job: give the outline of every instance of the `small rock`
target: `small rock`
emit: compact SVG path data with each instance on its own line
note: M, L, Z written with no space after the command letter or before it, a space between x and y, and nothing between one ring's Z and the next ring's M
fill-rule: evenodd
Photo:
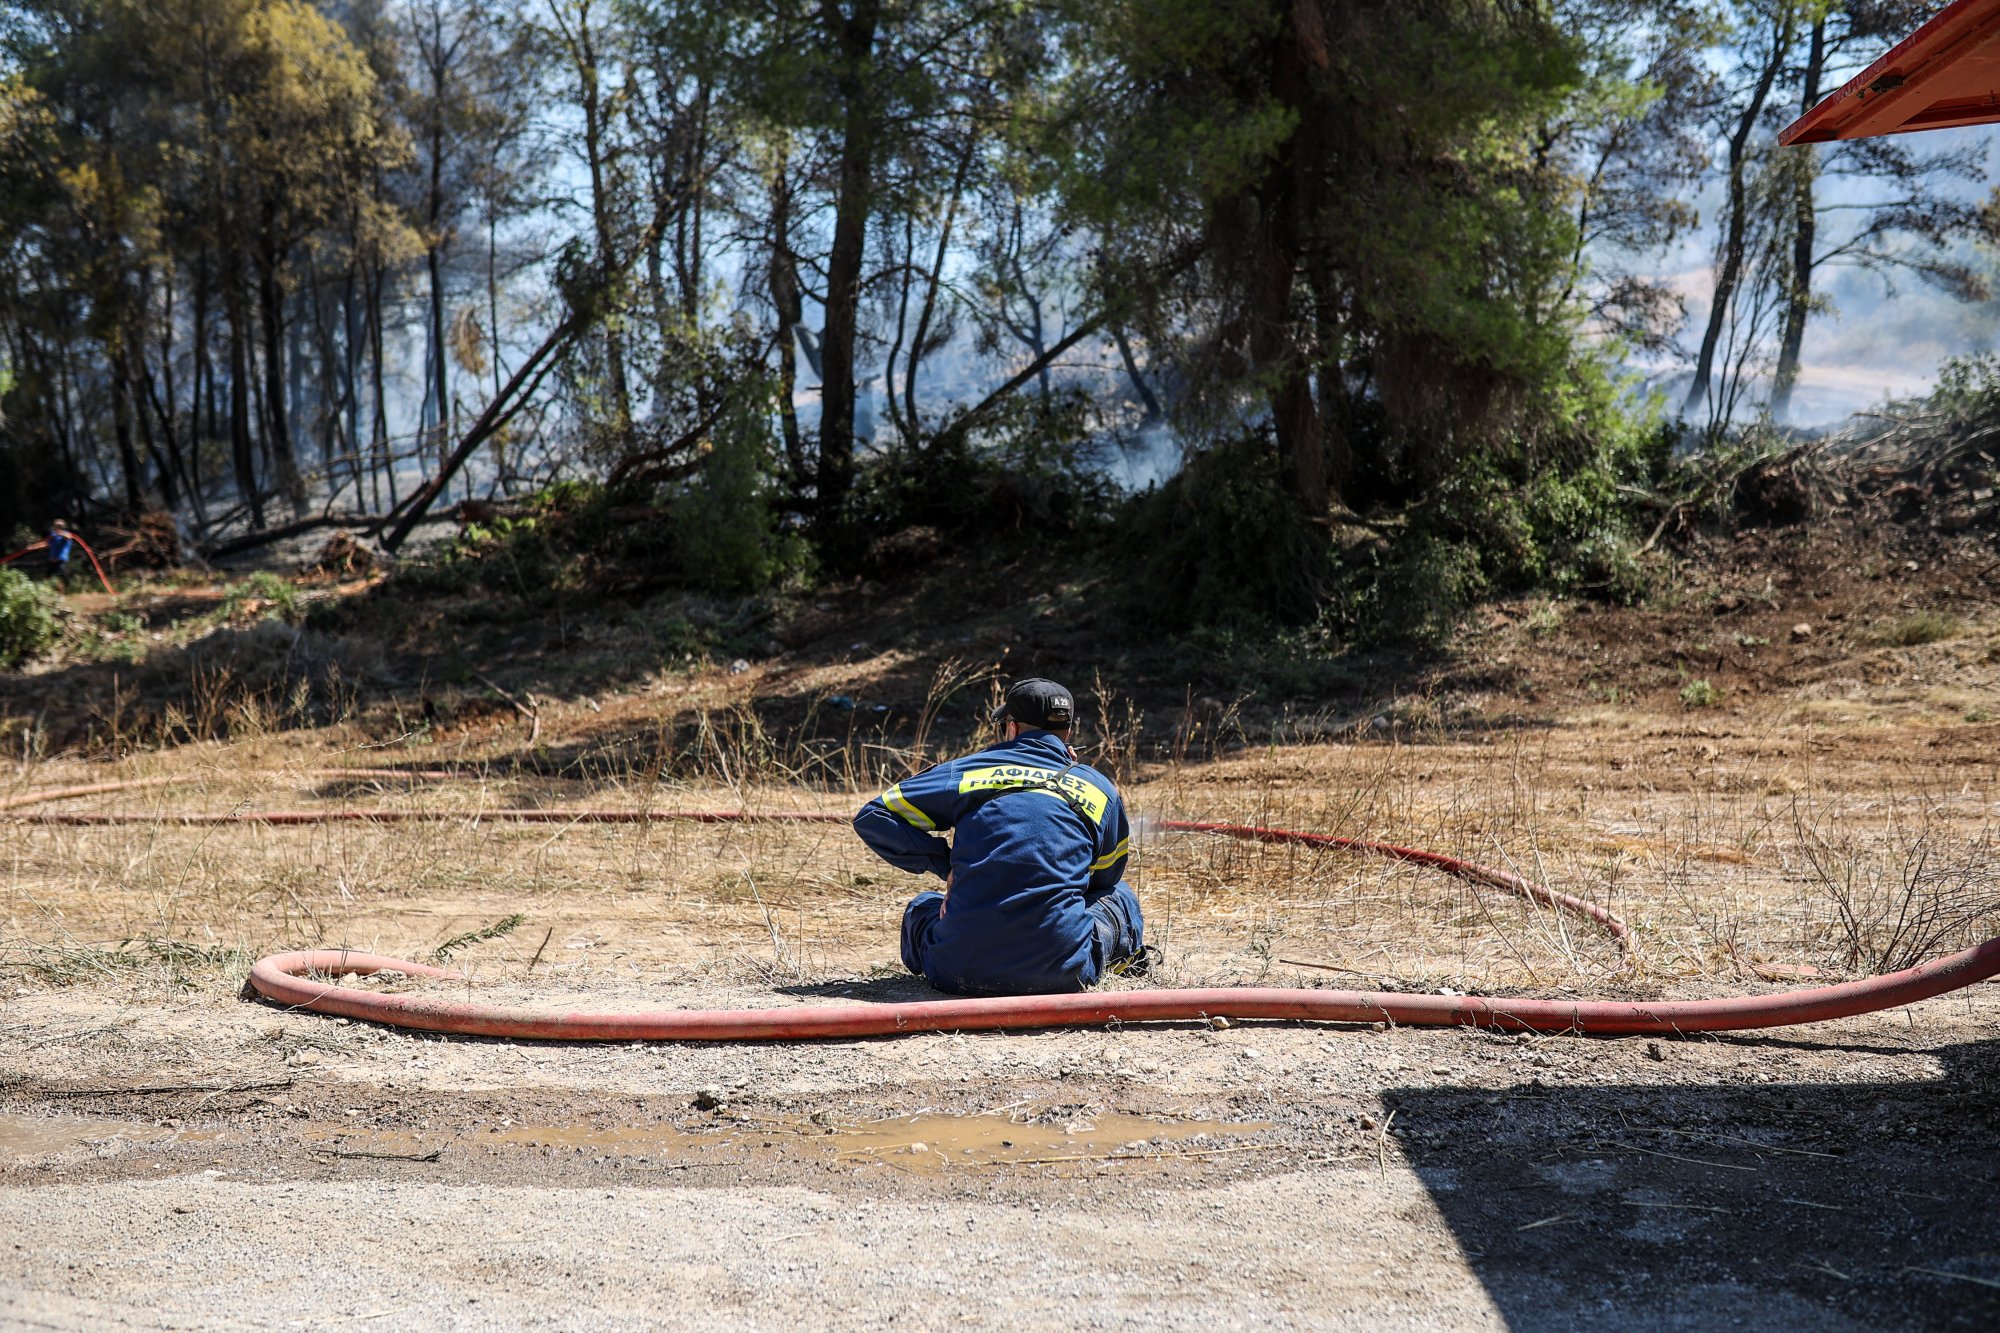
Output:
M743 674L749 671L750 665L746 659L739 658L732 661L729 667L730 674L735 675Z
M1649 1041L1646 1046L1646 1054L1648 1058L1657 1061L1665 1061L1666 1057L1660 1042L1656 1041Z
M1358 1126L1365 1131L1371 1131L1378 1128L1378 1123L1372 1115L1363 1112L1358 1118Z
M1262 1053L1258 1049L1246 1047L1242 1049L1239 1053L1240 1058L1253 1061L1262 1059Z
M1793 625L1790 629L1790 637L1793 643L1808 641L1811 637L1814 630L1809 622L1800 622Z
M1914 560L1906 560L1902 567L1905 572L1914 573L1920 571L1920 566L1918 562Z
M1715 604L1717 609L1725 612L1738 610L1741 605L1741 598L1733 593L1725 593L1717 597Z
M1387 733L1391 728L1391 722L1387 714L1378 714L1370 719L1369 725L1371 729L1379 733Z
M1233 1021L1224 1015L1213 1015L1208 1019L1209 1027L1215 1030L1225 1030L1234 1026Z
M717 1110L724 1105L724 1096L720 1089L709 1087L696 1091L691 1103L694 1109L705 1111Z

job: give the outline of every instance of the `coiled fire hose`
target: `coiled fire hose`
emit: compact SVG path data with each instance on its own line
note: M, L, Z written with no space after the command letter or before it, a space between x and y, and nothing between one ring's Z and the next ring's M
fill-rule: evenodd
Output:
M391 972L410 977L464 980L456 971L381 955L344 950L296 951L267 956L253 965L248 984L266 999L289 1007L425 1031L518 1039L735 1041L846 1038L923 1032L1022 1029L1229 1018L1441 1026L1614 1035L1735 1031L1816 1022L1886 1010L1961 989L2000 974L2000 937L1895 973L1835 985L1772 994L1689 1001L1590 1001L1280 988L1168 989L766 1009L548 1013L413 994L386 994L338 985L321 978ZM66 825L263 823L277 825L467 819L554 823L769 822L841 823L843 814L779 812L528 809L467 812L424 810L258 811L181 815L134 812L61 812L3 816L10 822ZM1152 829L1350 851L1416 864L1594 920L1625 948L1630 930L1602 906L1445 854L1326 834L1243 825L1159 820ZM0 802L0 810L160 781L146 779L27 794ZM317 777L443 777L448 773L341 769L311 771Z

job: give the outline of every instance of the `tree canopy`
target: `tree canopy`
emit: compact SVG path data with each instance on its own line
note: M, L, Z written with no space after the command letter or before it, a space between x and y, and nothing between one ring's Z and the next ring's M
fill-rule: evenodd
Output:
M1343 523L1418 506L1466 515L1464 499L1631 467L1653 409L1620 382L1630 364L1686 355L1680 412L1697 429L1736 419L1758 392L1782 416L1826 302L1815 278L1844 263L1981 293L1964 245L1982 224L1975 202L1928 187L1977 174L1974 155L1855 145L1822 156L1774 147L1774 130L1924 7L1839 0L1091 0L351 0L45 0L0 5L0 472L0 527L164 507L208 545L284 525L340 523L397 542L450 494L510 494L570 475L646 492L657 523L715 522L720 494L777 536L806 531L823 565L853 565L888 526L973 521L966 480L1145 452L1163 477L1210 457L1243 471L1322 606ZM1660 279L1664 255L1696 234L1715 245L1702 293Z

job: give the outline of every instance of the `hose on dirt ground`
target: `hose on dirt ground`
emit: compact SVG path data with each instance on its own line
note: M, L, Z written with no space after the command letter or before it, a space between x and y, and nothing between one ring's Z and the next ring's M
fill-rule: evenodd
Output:
M1898 973L1828 987L1770 995L1662 1003L1495 998L1280 988L1169 989L767 1009L546 1013L411 994L389 994L336 985L321 977L394 971L413 977L464 980L460 972L378 955L334 950L292 952L265 957L253 966L248 983L262 996L284 1006L423 1031L515 1039L729 1041L849 1038L931 1032L1121 1025L1135 1022L1270 1019L1484 1028L1501 1030L1610 1035L1734 1031L1830 1020L1893 1008L1959 989L2000 973L2000 938Z
M549 1013L411 994L365 991L326 980L348 974L398 973L407 977L464 980L460 972L392 957L344 950L298 951L264 957L252 967L248 986L275 1004L424 1031L520 1039L736 1041L848 1038L934 1031L1006 1030L1166 1021L1265 1019L1487 1028L1500 1030L1611 1035L1737 1031L1831 1020L1890 1009L1948 993L2000 975L2000 937L1901 971L1836 985L1771 994L1686 1001L1562 1000L1275 988L1162 989L772 1009ZM548 823L759 822L845 823L844 815L804 812L599 810L375 811L241 811L225 815L63 812L4 816L9 822L59 824L262 822L276 824L474 819ZM1606 909L1504 872L1435 852L1325 834L1234 824L1154 820L1153 829L1358 852L1437 869L1458 878L1588 917L1629 948L1629 929ZM118 789L110 783L12 800L15 807L46 799ZM314 770L314 776L372 776L364 770Z

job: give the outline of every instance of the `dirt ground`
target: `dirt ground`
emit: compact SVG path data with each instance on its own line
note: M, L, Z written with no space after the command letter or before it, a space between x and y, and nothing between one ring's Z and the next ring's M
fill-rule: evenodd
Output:
M1992 1327L2000 1318L1999 985L1865 1018L1735 1037L1598 1039L1291 1023L1187 1024L791 1044L544 1044L428 1037L277 1008L238 993L251 959L279 948L339 944L421 958L444 946L468 977L449 992L541 1008L797 1006L929 997L894 961L898 911L919 882L874 862L841 826L505 824L479 812L507 807L851 811L869 792L726 776L743 737L716 737L717 777L674 781L643 765L511 763L536 754L603 755L692 699L847 690L930 671L919 653L877 648L561 689L494 669L497 684L534 698L534 724L504 704L426 731L241 727L234 739L12 762L0 797L122 777L166 782L5 812L444 808L457 818L408 825L0 825L0 1328L697 1327L1479 1328ZM1132 875L1165 961L1144 986L1255 984L1633 998L1757 993L1882 970L1995 933L1992 828L2000 810L2000 618L1963 589L1974 566L1890 550L1868 567L1831 567L1804 548L1708 561L1679 600L1642 612L1521 604L1492 612L1448 669L1333 718L1188 703L1211 737L1120 763L1140 831ZM1385 838L1475 857L1605 905L1633 927L1629 953L1585 923L1392 862L1157 831L1163 818L1234 820ZM319 767L451 768L449 779L322 777ZM1697 671L1716 697L1682 697Z

